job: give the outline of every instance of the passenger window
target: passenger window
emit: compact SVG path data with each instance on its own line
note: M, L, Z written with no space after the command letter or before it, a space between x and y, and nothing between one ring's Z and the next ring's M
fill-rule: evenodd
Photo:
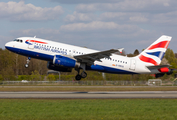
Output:
M20 40L21 43L24 41Z

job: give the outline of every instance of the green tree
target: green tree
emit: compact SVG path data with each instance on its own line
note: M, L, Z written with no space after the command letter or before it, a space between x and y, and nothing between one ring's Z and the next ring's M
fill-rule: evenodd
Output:
M139 51L137 49L134 51L134 55L139 55Z
M33 72L32 70L31 79L31 80L38 81L42 80L41 79L41 77L38 71L36 70Z
M54 75L53 74L49 74L47 77L48 80L51 81L55 81L56 80Z
M177 58L176 60L175 55L172 49L168 48L166 52L164 57L166 58L171 66L171 68L177 68Z

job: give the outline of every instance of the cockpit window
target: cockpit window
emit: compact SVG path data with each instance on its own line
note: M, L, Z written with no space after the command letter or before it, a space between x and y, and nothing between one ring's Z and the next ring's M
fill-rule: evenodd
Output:
M22 43L23 41L24 40L16 39L13 41L20 42Z

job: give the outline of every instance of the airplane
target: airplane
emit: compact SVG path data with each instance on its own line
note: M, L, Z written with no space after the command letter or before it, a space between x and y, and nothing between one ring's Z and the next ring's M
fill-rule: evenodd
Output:
M75 77L76 80L80 80L87 77L86 70L97 71L106 73L123 74L154 74L158 77L163 76L165 73L172 74L172 69L168 69L170 65L160 65L162 59L172 38L172 37L163 35L143 51L137 56L133 57L128 57L116 54L117 52L121 53L124 48L118 49L112 49L104 51L99 51L82 47L51 41L34 37L21 37L9 42L5 44L6 49L18 54L23 55L28 57L27 62L25 66L27 68L29 64L31 58L35 58L48 61L47 65L48 69L63 72L71 72L74 67L78 74ZM80 69L82 71L80 74Z

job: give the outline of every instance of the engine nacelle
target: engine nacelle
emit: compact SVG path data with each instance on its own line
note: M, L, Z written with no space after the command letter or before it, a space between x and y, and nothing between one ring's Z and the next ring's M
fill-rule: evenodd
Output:
M80 67L80 63L76 62L77 61L71 58L66 57L58 55L55 55L53 60L53 64L57 66L67 67L72 68L79 68Z
M52 62L48 62L47 67L49 69L62 72L71 72L72 70L72 68L68 68L59 66L55 66Z

